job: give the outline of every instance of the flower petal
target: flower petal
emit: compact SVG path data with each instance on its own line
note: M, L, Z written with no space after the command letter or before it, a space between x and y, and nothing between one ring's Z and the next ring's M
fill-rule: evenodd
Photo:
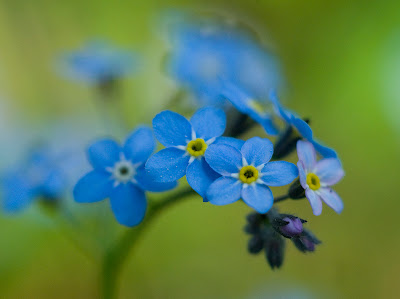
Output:
M216 179L221 176L213 170L203 158L200 159L195 159L187 168L186 178L189 184L199 195L203 197L206 202L206 193L209 187Z
M218 137L212 144L222 144L229 145L235 148L239 151L240 151L245 142L245 141L231 137L227 137L223 136L222 137Z
M299 178L301 186L305 189L307 189L306 176L306 174L303 163L302 161L298 161L297 166L298 166L299 174Z
M28 207L34 199L36 194L35 189L23 176L17 174L13 174L6 177L2 183L3 190L4 190L2 198L2 206L5 212L12 213L18 212Z
M273 154L273 144L269 139L257 137L253 137L245 142L241 150L242 155L244 156L246 160L249 165L258 166L265 163L269 162Z
M126 158L134 163L142 162L144 163L150 156L153 152L155 148L156 144L154 136L151 129L147 127L140 127L130 134L125 142L124 149L124 153Z
M277 135L279 132L276 126L272 120L270 115L266 115L261 118L262 119L257 120L264 129L268 135Z
M275 162L270 162L265 165L261 171L262 175L261 179L266 185L271 186L283 186L288 184L292 182L298 175L298 168L292 163L284 161L277 161Z
M313 133L311 127L305 121L300 118L293 116L292 117L291 122L292 124L297 130L302 137L310 141L311 141L313 137Z
M325 186L329 186L333 185L337 183L342 179L344 175L344 171L341 164L339 160L334 158L328 158L318 161L313 170L314 173L319 177L321 184Z
M171 147L162 150L150 157L146 164L146 169L153 180L159 182L171 182L175 181L179 179L185 175L188 164L190 158L185 151L176 148Z
M211 184L206 194L209 202L215 205L226 205L234 202L240 199L242 187L242 185L237 179L228 177L221 177Z
M310 189L307 189L305 192L306 196L309 201L313 211L313 214L317 216L321 214L322 212L322 202L320 198L316 193L316 192Z
M207 141L212 138L221 136L224 133L226 125L226 117L224 111L220 109L211 107L206 107L197 111L192 117L190 121L195 132L197 138L201 138Z
M320 188L318 191L319 196L321 197L323 201L337 213L341 213L344 207L343 202L339 196L335 191L330 188Z
M337 158L337 153L332 149L323 145L315 140L313 140L312 143L314 146L317 152L321 154L324 158Z
M272 192L269 187L261 184L252 184L242 189L241 195L244 202L249 206L253 208L260 213L267 213L272 206L274 201Z
M156 192L162 192L170 190L176 187L177 186L177 182L176 181L170 182L156 182L150 175L143 165L139 168L137 169L137 173L134 178L137 181L138 187L145 191Z
M115 217L120 224L130 227L137 225L142 221L146 213L147 203L144 191L141 190L132 184L128 183L119 185L111 194L110 199L111 207Z
M192 127L190 123L186 118L179 114L171 111L163 111L155 116L153 120L153 125L154 133L156 137L160 143L167 147L174 146L182 145L186 145L188 140L192 140Z
M211 144L207 149L205 153L205 158L207 162L213 170L223 175L228 176L233 173L238 173L240 168L242 165L242 154L238 150L231 146L223 144Z
M81 203L90 203L100 201L110 196L110 194L113 188L113 181L109 173L94 170L90 172L80 179L74 188L73 193L75 201Z
M297 143L297 152L299 159L300 162L301 160L306 171L311 171L314 167L316 163L316 154L315 150L313 146L310 142L306 141L299 140Z
M103 169L107 167L111 167L120 159L121 148L114 140L106 139L105 140L101 140L91 145L88 150L88 154L89 160L92 166L96 169Z

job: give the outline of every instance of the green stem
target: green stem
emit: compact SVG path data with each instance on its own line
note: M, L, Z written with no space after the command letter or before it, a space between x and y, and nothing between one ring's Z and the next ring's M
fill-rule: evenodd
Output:
M289 199L289 195L287 194L285 195L274 198L274 203L276 203L284 200Z
M110 299L115 297L118 278L122 267L132 248L144 231L147 226L155 219L158 214L167 207L191 195L196 194L192 189L188 187L177 194L173 194L161 200L150 205L146 216L140 226L128 230L112 248L106 252L103 261L100 280L103 298Z

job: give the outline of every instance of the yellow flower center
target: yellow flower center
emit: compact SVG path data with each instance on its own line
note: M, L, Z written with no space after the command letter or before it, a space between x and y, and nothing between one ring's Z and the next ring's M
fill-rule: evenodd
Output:
M249 165L250 166L245 166L241 169L239 174L239 178L243 183L250 184L254 182L258 179L259 173L257 169L253 166Z
M193 140L188 143L187 148L188 153L192 156L197 157L204 155L205 152L208 146L203 139L198 138L198 139Z
M309 173L308 175L307 173L306 181L307 185L313 190L318 190L320 187L320 181L319 177L315 174L313 173Z

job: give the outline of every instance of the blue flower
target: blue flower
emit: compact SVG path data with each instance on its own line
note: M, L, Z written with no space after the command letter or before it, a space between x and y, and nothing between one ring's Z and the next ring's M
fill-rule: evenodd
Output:
M297 151L299 159L298 164L299 174L301 186L305 189L305 194L311 205L314 215L320 215L322 211L322 201L323 201L339 214L343 209L343 202L336 192L329 187L339 182L344 177L344 172L339 159L333 158L326 158L316 162L316 153L314 147L310 142L299 140L297 143Z
M88 203L100 201L106 198L110 198L111 208L118 222L123 225L131 227L139 224L144 218L147 206L145 191L158 192L169 190L176 186L176 182L168 183L155 183L147 174L144 167L146 161L153 152L155 148L155 140L150 128L140 127L133 132L127 139L123 147L121 147L113 140L107 139L98 141L90 146L88 150L88 155L90 162L94 169L79 180L74 189L74 195L75 201L82 203Z
M272 115L273 109L271 101L263 101L255 97L250 96L247 92L230 82L224 81L222 85L221 95L228 100L234 105L236 109L243 113L248 115L262 126L269 135L277 135L278 131L275 125L272 120Z
M197 111L192 117L190 122L184 117L172 111L164 111L158 114L153 120L153 128L157 138L166 148L153 155L146 164L146 168L154 179L159 182L171 182L179 179L186 174L187 180L190 186L205 199L206 191L212 182L219 177L219 174L212 170L204 159L204 155L208 150L209 146L214 143L228 143L234 146L240 146L241 141L232 138L224 137L220 137L224 132L226 124L226 120L225 113L220 109L210 107L206 107Z
M274 200L272 192L268 186L281 186L286 185L293 181L298 175L297 167L293 164L285 161L269 162L273 154L273 144L267 139L263 139L258 137L254 137L246 141L243 145L240 150L231 146L223 144L211 145L205 154L206 160L213 170L223 176L212 183L207 192L207 197L212 204L219 205L224 205L232 203L242 198L245 203L260 213L265 213L272 207Z
M246 89L259 98L266 98L270 88L278 86L280 81L280 72L278 64L275 58L244 30L217 21L207 20L207 23L182 21L175 26L171 36L173 49L167 62L167 71L175 79L194 94L201 104L221 105L225 103L220 95L221 87L220 79L225 78Z
M62 73L66 76L70 78L90 83L94 83L98 84L113 80L130 74L134 72L138 69L140 62L135 53L117 48L103 41L88 42L82 49L64 54L61 58Z
M54 200L59 199L64 195L67 184L66 174L58 159L45 147L42 147L34 150L23 164L16 167L11 171L5 174L1 181L3 189L3 196L2 207L4 211L10 213L22 211L26 208L36 199Z
M337 158L337 154L334 150L330 148L325 146L319 142L314 139L312 130L308 123L289 110L284 108L281 104L274 89L270 91L270 99L274 106L274 109L277 115L282 119L290 126L296 129L300 136L312 143L315 148L323 157L328 158Z

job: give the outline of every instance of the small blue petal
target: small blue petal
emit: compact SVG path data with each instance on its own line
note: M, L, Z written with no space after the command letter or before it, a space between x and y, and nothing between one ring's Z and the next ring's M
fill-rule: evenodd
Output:
M304 138L308 140L312 140L313 136L313 133L311 127L303 120L299 118L295 117L293 117L292 120L292 124L298 131L300 135Z
M233 173L238 173L242 165L242 154L238 150L231 146L223 144L211 144L207 149L205 153L205 157L207 162L213 170L223 175L227 175L228 176Z
M222 96L231 102L235 107L237 109L241 112L247 115L250 111L249 104L251 97L245 92L240 88L230 82L226 81L223 81L223 85Z
M223 137L225 136L215 139L217 140L212 143L214 145L218 144L222 144L229 145L235 148L239 151L240 151L245 142L245 141L231 137Z
M197 111L192 117L190 121L196 134L196 138L201 138L205 140L208 140L212 138L221 136L224 133L226 125L226 117L224 111L220 109L211 107L206 107Z
M267 163L261 171L262 175L261 179L266 185L271 186L283 186L291 183L294 179L298 177L298 168L292 163L284 161L277 161L275 162L271 162Z
M203 158L200 159L196 159L188 166L186 175L189 185L201 196L206 200L206 193L209 187L216 179L221 176L213 170Z
M171 147L162 150L150 157L146 164L146 169L153 180L160 182L171 182L175 181L179 179L185 175L188 164L190 158L185 151L176 148Z
M262 127L263 127L267 134L272 135L277 135L279 132L275 125L271 119L270 116L265 116L267 117L264 117L258 121Z
M249 206L253 208L260 213L265 213L269 211L272 206L274 201L272 192L269 187L264 185L258 184L254 184L242 189L241 195L244 202Z
M291 123L291 119L294 117L292 113L288 110L284 109L280 102L275 89L274 89L269 92L269 98L273 104L275 112L278 116L282 118L285 122L289 124Z
M154 136L151 129L147 127L140 127L134 131L127 139L124 146L124 153L127 159L131 160L133 163L142 162L144 163L150 156L153 152L155 148L156 144Z
M246 160L249 165L258 166L267 163L271 158L273 154L273 144L269 139L257 137L253 137L245 142L241 150L242 155Z
M162 192L170 190L176 187L177 186L177 182L176 181L172 182L158 182L154 181L148 172L146 171L144 166L143 166L139 168L138 167L136 176L134 178L137 182L138 183L138 187L144 190L144 191L157 192Z
M115 188L111 194L110 198L111 208L113 212L115 217L119 223L126 226L131 227L138 225L143 219L146 213L147 203L144 191L140 189L132 184L128 183L129 184L122 184Z
M314 167L316 163L316 154L315 150L313 146L310 142L301 140L299 140L296 145L297 151L297 152L299 159L303 164L306 170L311 171Z
M36 195L35 188L30 184L22 176L14 174L16 175L11 175L4 180L3 188L4 192L3 197L2 206L5 212L13 213L18 212L28 207L31 203Z
M242 187L242 184L235 178L226 177L222 177L218 179L213 183L212 183L207 192L207 198L209 202L215 205L226 205L234 202L240 199Z
M88 150L88 154L89 160L92 165L95 169L103 169L107 167L111 167L120 159L121 148L115 141L106 139L105 140L101 140L91 145Z
M170 111L163 111L155 116L153 120L153 126L154 132L156 137L160 143L167 147L174 146L182 145L186 145L188 140L192 140L192 127L189 121L184 117L177 113Z
M339 160L334 158L327 158L321 160L317 162L313 171L319 178L321 183L321 185L326 185L330 186L335 184L339 182L343 177L344 175L344 171L341 164Z
M90 172L80 179L74 188L73 193L75 201L81 203L90 203L100 201L110 196L110 194L113 188L113 180L111 180L110 174L105 172L95 170Z
M337 158L337 153L332 149L323 145L320 143L314 140L311 141L311 142L314 146L316 151L321 154L324 158Z

